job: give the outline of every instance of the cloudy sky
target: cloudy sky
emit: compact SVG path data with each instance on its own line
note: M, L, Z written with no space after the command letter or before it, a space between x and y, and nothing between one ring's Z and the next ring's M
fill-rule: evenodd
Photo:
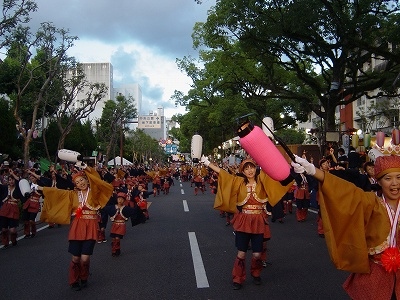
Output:
M52 0L36 0L38 7L38 11L32 14L32 27L42 22L52 22L56 27L69 29L71 36L78 36L79 39L71 49L68 55L76 57L79 62L111 62L114 69L114 87L118 87L124 84L138 83L142 88L143 100L142 105L144 114L156 110L158 106L164 106L167 118L176 113L184 113L184 108L180 107L176 108L173 102L169 100L175 90L186 92L189 88L191 81L185 74L179 71L176 65L175 59L190 55L197 58L197 52L193 50L191 36L193 27L196 22L202 22L206 21L208 9L215 4L215 0L204 0L200 6L193 0Z

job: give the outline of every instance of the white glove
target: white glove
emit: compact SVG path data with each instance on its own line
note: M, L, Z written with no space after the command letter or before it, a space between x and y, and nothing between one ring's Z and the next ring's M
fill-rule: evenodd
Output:
M316 169L314 165L307 161L307 160L300 157L296 155L294 155L295 157L295 161L301 165L304 169L307 174L312 176L315 175L316 171Z
M206 156L202 155L200 162L202 163L207 167L209 166L210 162Z
M86 169L87 165L83 162L81 161L77 161L75 165L75 167L81 170Z
M291 162L291 166L292 166L295 173L297 173L302 174L306 172L304 167L300 165L301 164L295 162Z

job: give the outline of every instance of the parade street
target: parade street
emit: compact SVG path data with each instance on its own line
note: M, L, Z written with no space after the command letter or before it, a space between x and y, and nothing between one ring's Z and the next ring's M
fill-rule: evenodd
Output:
M283 223L270 223L272 238L268 243L267 265L262 272L262 285L252 284L249 267L250 251L247 256L247 278L242 290L232 290L231 273L237 251L234 244L234 236L232 226L226 226L226 222L213 207L214 196L209 189L203 194L194 195L194 188L190 186L190 182L180 182L175 179L175 185L171 187L169 195L150 196L148 200L151 204L149 208L150 219L144 224L132 227L128 221L127 233L121 242L121 256L112 258L110 242L96 244L91 262L88 286L80 291L72 291L68 284L67 277L71 255L67 252L68 244L68 225L49 229L46 224L39 224L36 237L31 239L23 239L19 230L18 246L0 249L0 298L4 300L13 299L97 299L230 299L349 299L341 286L349 273L336 270L330 259L324 239L317 235L316 213L309 211L307 222L297 223L294 212L286 216ZM108 239L110 225L110 221L105 232Z

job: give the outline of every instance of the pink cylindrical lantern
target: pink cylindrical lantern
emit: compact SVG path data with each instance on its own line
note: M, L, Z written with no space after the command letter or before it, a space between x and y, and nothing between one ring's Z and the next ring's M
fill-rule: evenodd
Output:
M364 141L364 147L368 148L370 147L371 139L371 135L369 133L365 133L367 134L364 134L364 138L363 143Z
M357 134L353 134L352 137L352 146L355 148L357 148L359 143L359 136Z
M272 142L268 136L264 133L260 127L248 123L244 123L238 130L238 134L242 148L259 164L263 171L273 179L279 181L287 179L290 173L290 167L287 161Z
M400 143L400 133L399 129L393 129L392 132L392 139L391 143L394 145L399 145Z
M385 139L385 136L384 132L377 132L376 135L376 143L379 147L383 147Z
M200 135L196 134L192 136L191 145L191 157L193 162L198 163L201 158L202 152L202 147L203 139Z
M268 117L264 117L262 121L263 121L262 128L263 132L270 138L273 139L273 136L272 132L274 131L274 126L272 118Z

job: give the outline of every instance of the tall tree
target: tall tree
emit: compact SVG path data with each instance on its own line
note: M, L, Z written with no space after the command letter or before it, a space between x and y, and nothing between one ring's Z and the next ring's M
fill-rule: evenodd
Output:
M0 99L0 116L1 114L0 123L0 141L1 139L0 152L3 153L9 154L13 157L20 157L21 153L20 151L15 151L16 146L17 142L17 131L15 125L15 121L10 103L10 101L5 99L2 96Z
M87 81L84 73L80 65L73 60L71 64L64 64L58 78L60 85L55 88L61 87L61 102L54 109L58 127L60 132L60 136L58 145L58 149L62 149L67 135L71 132L73 125L81 120L87 119L94 110L99 101L104 97L108 89L104 83L92 83ZM63 122L63 120L68 120L67 122Z
M43 106L46 98L46 94L49 90L54 79L55 80L62 70L62 66L69 58L66 53L73 43L78 38L69 35L67 30L54 27L51 23L43 23L36 34L32 34L29 28L18 27L14 32L14 40L12 52L13 58L17 62L20 67L18 75L15 80L16 93L13 98L14 104L14 116L16 120L20 134L24 142L23 148L24 154L24 161L26 166L29 156L29 147L32 140L32 135L36 128L39 109ZM23 117L27 107L30 107L29 124ZM36 52L38 55L33 57Z
M216 50L200 50L200 55L202 68L192 59L186 57L178 61L178 66L192 78L193 83L192 88L187 95L177 91L173 97L177 104L188 106L189 112L181 120L189 119L191 121L180 123L183 133L192 135L197 132L205 138L205 147L207 151L214 148L233 136L238 117L254 112L259 117L269 116L273 119L277 127L294 126L296 119L305 119L310 109L289 97L279 100L270 90L278 85L283 86L288 80L296 80L296 78L289 78L290 74L277 66L266 66L253 59L249 59L236 43L225 47L224 51ZM200 114L204 115L198 123L192 118ZM283 113L287 116L283 119L279 116ZM196 37L194 45L198 45ZM206 124L201 121L207 119Z
M349 104L362 96L375 97L374 91L380 89L380 94L392 97L398 96L398 89L400 82L395 80L400 70L400 49L395 46L399 44L398 26L400 18L398 1L384 0L357 1L341 0L299 0L295 1L275 0L219 0L210 12L206 23L197 25L194 35L200 46L223 51L236 43L247 57L272 70L276 70L275 65L296 76L297 81L293 82L288 81L275 85L270 85L271 95L279 99L297 99L304 106L311 107L315 113L326 120L327 129L335 130L334 113L336 106ZM370 63L372 58L381 59L381 64L365 69L366 63ZM273 73L272 79L278 79Z
M22 24L29 22L30 18L29 14L37 10L37 5L34 1L28 0L3 0L2 7L2 17L0 20L0 48L2 48L8 44L13 40L11 33L16 27Z
M129 128L128 125L133 118L137 117L137 111L133 103L134 103L132 98L127 98L122 95L118 95L115 101L111 100L107 101L105 104L102 115L98 124L98 132L99 140L103 141L103 146L106 151L105 155L108 160L111 156L112 152L114 155L118 139L123 142L124 133L128 131ZM121 142L120 145L121 148Z
M131 154L134 162L139 164L147 162L152 163L163 164L165 161L167 156L157 140L148 135L141 129L137 129L127 138L126 151Z

